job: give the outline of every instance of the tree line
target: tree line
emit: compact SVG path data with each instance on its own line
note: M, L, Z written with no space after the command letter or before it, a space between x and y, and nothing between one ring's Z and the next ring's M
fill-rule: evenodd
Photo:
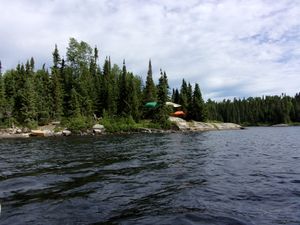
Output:
M232 122L240 124L249 125L288 123L300 123L300 92L293 97L283 94L279 96L267 96L228 100L217 102L210 99L204 102L199 84L192 85L183 79L180 88L173 89L170 93L166 71L160 70L160 76L157 84L153 81L152 66L150 59L145 82L138 76L127 70L125 59L121 68L117 64L112 65L110 57L106 57L101 67L99 63L99 52L97 47L93 48L87 43L83 41L78 41L74 38L70 38L65 58L60 56L59 51L56 45L52 53L53 64L49 69L44 66L36 71L33 57L24 64L19 64L13 69L7 70L2 74L0 60L0 127L11 126L15 124L31 127L38 125L43 125L55 120L62 121L78 120L89 121L102 117L119 118L130 118L136 122L147 118L165 128L169 127L168 117L173 110L164 103L170 101L180 104L182 108L176 109L184 111L186 120ZM145 108L146 102L157 102L157 108Z
M37 125L43 125L55 120L68 120L80 118L84 120L92 120L103 116L131 118L135 121L143 119L150 119L164 127L168 126L168 118L171 109L166 106L165 102L175 98L176 92L170 97L167 75L165 71L160 70L160 76L157 86L153 80L151 60L149 62L147 75L145 84L140 76L135 75L131 72L127 71L125 59L121 68L115 64L112 65L110 57L106 57L102 66L99 65L99 52L97 47L93 48L87 43L83 41L78 41L74 38L70 38L65 58L60 55L56 44L52 55L53 61L52 65L49 69L44 66L40 69L35 70L35 62L33 57L24 64L19 64L13 69L7 70L2 74L0 61L0 126L10 126L13 124L19 124L24 126L33 127ZM197 83L193 92L190 85L183 81L183 85L180 91L178 102L183 105L184 111L190 111L189 118L200 120L206 119L198 113L204 109L204 103L199 86ZM144 108L145 102L157 101L159 106L153 109Z
M275 95L275 96L252 97L240 99L226 100L219 102L213 101L209 99L206 103L208 114L208 119L226 122L230 122L247 125L279 124L283 123L287 124L292 123L300 123L300 93L298 93L293 97L287 96L286 94L282 94L279 96Z

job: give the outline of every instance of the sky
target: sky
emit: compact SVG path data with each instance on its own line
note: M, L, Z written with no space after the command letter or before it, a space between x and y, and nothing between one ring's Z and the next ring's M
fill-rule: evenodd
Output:
M216 100L268 95L279 95L283 93L293 96L300 91L300 0L184 0L180 1L168 0L1 0L0 19L0 59L2 63L2 71L15 68L18 63L25 63L30 57L34 57L37 67L41 67L45 63L46 67L50 67L52 62L52 53L56 43L62 57L65 55L70 37L74 37L79 41L85 41L92 47L97 46L100 53L99 62L101 66L106 56L110 56L113 63L121 65L125 58L127 69L145 80L147 72L149 58L152 62L154 80L158 81L160 68L166 71L171 88L179 88L183 78L192 84L199 83L204 98Z

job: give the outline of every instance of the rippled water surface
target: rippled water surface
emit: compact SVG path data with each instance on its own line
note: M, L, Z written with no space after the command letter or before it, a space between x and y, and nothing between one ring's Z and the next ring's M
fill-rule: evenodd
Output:
M286 128L250 128L245 130L195 133L155 134L140 134L94 137L48 138L0 140L0 199L2 210L0 217L0 224L231 224L300 224L300 127L290 127Z

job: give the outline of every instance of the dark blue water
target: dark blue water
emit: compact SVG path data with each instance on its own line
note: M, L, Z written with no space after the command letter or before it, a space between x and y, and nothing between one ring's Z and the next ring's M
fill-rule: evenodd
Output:
M300 127L289 127L287 128L250 128L246 130L176 134L142 134L95 137L48 138L0 140L0 200L2 207L0 218L0 224L229 224L300 224Z

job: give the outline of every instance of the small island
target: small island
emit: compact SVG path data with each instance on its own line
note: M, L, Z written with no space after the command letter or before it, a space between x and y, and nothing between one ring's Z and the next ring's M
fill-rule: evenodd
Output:
M170 88L166 71L160 69L160 74L157 84L153 80L151 59L149 61L146 82L139 76L127 71L125 59L121 68L112 62L107 56L102 66L99 65L99 51L97 47L93 48L86 42L70 38L65 57L61 57L57 45L52 53L53 64L49 69L45 65L36 71L34 58L29 59L25 64L18 64L15 69L7 70L2 74L0 61L0 137L56 136L75 134L85 135L89 134L94 135L108 133L135 132L149 132L199 131L229 129L240 129L244 126L259 125L290 124L297 125L300 121L300 93L293 97L283 94L279 96L267 96L243 99L224 100L219 102L208 99L205 103L198 82L193 85L182 78L181 88Z

